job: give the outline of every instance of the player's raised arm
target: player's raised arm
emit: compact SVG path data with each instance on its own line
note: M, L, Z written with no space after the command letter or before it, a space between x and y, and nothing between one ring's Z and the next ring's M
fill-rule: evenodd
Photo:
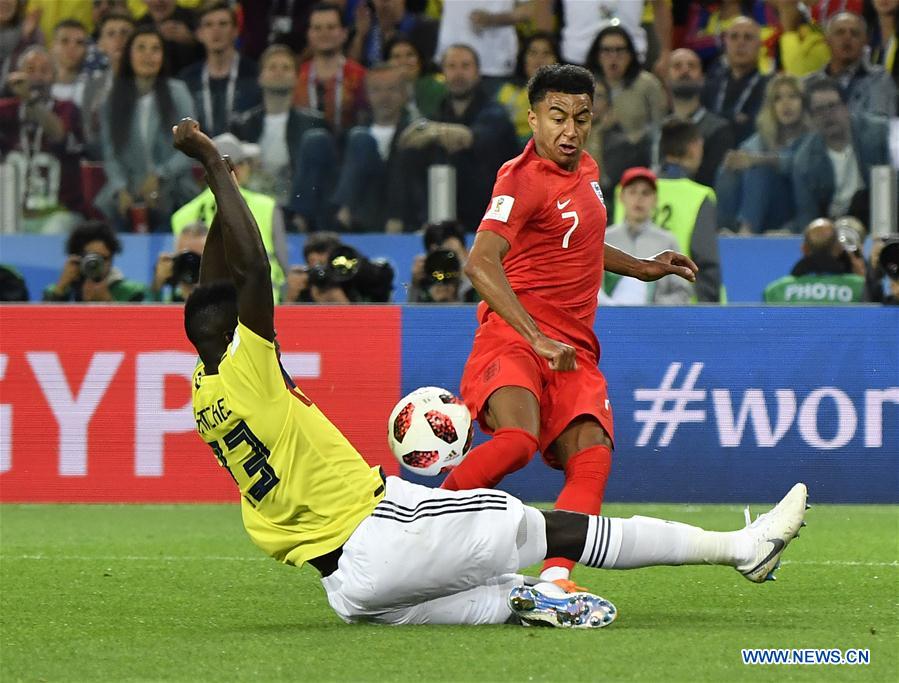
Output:
M203 164L209 186L216 198L217 212L227 266L238 292L238 316L240 321L260 336L270 341L274 341L274 307L271 286L269 260L257 225L232 176L228 162L220 156L214 144L200 129L197 121L187 118L173 128L175 148Z
M216 212L208 233L201 259L199 275L199 285L208 284L216 281L231 280L231 274L228 268L224 245L221 223Z
M695 282L698 268L694 262L686 256L670 250L663 251L650 258L637 258L605 242L604 247L604 270L617 274L636 278L643 281L655 281L669 274L673 274L691 282Z
M502 264L503 259L510 249L510 243L499 234L488 230L478 232L464 270L478 293L487 304L528 342L539 355L549 360L550 368L558 370L570 370L576 368L575 349L569 345L550 338L543 334L535 322L522 305L509 283Z

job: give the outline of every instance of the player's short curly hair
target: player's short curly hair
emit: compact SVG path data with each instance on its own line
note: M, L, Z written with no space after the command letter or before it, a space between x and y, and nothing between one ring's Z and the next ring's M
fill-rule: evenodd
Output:
M198 286L190 294L185 304L184 313L184 323L186 336L199 351L217 337L236 328L238 320L237 291L233 283L229 281L220 281Z
M104 222L95 220L90 220L82 223L75 228L69 236L66 243L66 254L71 255L81 255L86 245L94 241L102 241L113 255L121 252L121 244L115 232L110 225Z
M586 94L592 99L595 87L595 81L593 75L583 67L570 64L554 64L541 66L530 80L527 87L529 103L532 108L546 97L547 93L554 91L569 94Z

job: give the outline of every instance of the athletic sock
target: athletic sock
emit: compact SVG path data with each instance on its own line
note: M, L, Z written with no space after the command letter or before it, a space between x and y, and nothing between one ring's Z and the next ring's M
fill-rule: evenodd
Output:
M565 466L565 482L555 504L555 509L577 512L589 515L599 515L606 485L611 466L611 450L608 446L598 445L581 450L568 459ZM553 581L561 579L568 579L575 563L567 558L555 557L548 558L544 563L540 578L546 581Z
M587 539L579 562L585 565L610 569L627 569L661 565L716 564L735 566L747 562L752 557L753 547L750 537L741 531L727 532L715 532L680 523L639 516L626 519L591 516L588 521Z
M514 428L498 429L489 441L473 449L460 464L453 469L442 484L441 488L451 490L466 490L478 488L493 488L507 475L527 465L537 450L538 446L537 438L525 430Z

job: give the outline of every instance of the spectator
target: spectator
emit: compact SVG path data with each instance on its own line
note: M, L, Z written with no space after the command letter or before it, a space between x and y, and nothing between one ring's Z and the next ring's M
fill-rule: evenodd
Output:
M729 120L733 127L736 143L740 144L754 132L754 123L762 104L767 78L758 71L759 53L761 46L759 25L751 18L741 17L734 21L725 33L725 60L718 63L717 67L707 76L704 90L701 97L703 105L711 111Z
M102 155L100 139L102 108L112 88L114 77L118 70L125 45L135 29L135 24L127 13L113 12L106 15L100 22L98 29L97 48L103 56L106 66L101 70L93 71L85 85L83 100L82 117L86 156L91 159L100 159Z
M696 125L689 121L670 118L663 123L659 145L662 167L657 180L658 203L654 222L672 233L678 244L679 251L690 256L699 268L695 285L695 295L699 302L719 302L721 279L717 235L717 215L714 191L690 179L701 166L703 154L703 139ZM624 221L624 208L616 204L615 223Z
M192 113L193 107L191 96L182 82L168 78L162 38L153 28L142 27L136 30L125 45L119 70L101 115L101 143L107 182L95 198L95 205L122 230L145 223L152 231L167 231L172 210L196 194L196 185L192 177L190 159L176 150L171 143L171 126Z
M692 50L680 48L672 52L668 65L667 85L672 97L672 112L676 117L690 121L697 126L704 141L704 152L702 164L696 174L695 181L713 187L717 172L726 153L734 147L734 136L729 121L703 107L700 98L705 82L700 59Z
M404 226L414 219L406 203L407 168L397 143L410 122L406 106L408 93L402 73L399 69L388 64L372 67L366 77L366 89L373 116L372 125L353 128L349 133L343 162L333 201L339 207L335 217L343 229L355 231L403 232Z
M436 56L443 64L447 52L453 45L467 44L477 56L484 90L490 98L513 73L518 46L515 24L528 18L531 11L531 4L519 4L514 0L455 0L444 3L440 20Z
M44 37L40 29L36 27L36 23L26 19L25 0L0 0L0 96L8 96L7 81L9 73L13 71L22 53L31 45L43 45Z
M636 167L627 170L621 180L620 202L623 208L624 221L608 227L605 236L606 243L623 250L638 258L649 258L666 250L678 251L679 246L672 234L654 223L652 219L657 205L657 178L649 168ZM622 305L666 304L671 305L689 304L694 288L688 281L673 275L666 276L655 282L648 283L632 278L618 276L607 272L604 276L600 302Z
M50 92L54 99L71 101L81 109L87 75L83 70L88 48L88 33L83 24L73 19L65 19L55 26L50 50L54 62L56 77Z
M154 271L154 276L147 298L151 302L184 303L199 281L200 262L209 229L203 221L185 225L175 238L174 253L161 252L157 259Z
M589 51L586 65L605 86L611 97L612 114L631 144L639 145L643 140L646 145L652 138L666 112L667 102L664 90L657 78L642 68L631 37L625 29L616 24L603 29L597 36Z
M345 57L342 52L349 33L343 23L343 16L339 5L327 2L319 2L313 8L309 19L308 42L312 57L300 66L299 74L294 91L294 104L301 107L310 108L321 112L334 132L339 135L357 123L361 112L365 110L364 87L365 69L361 64Z
M178 76L188 87L194 98L194 107L203 131L210 136L215 136L227 131L232 117L259 104L261 100L258 84L258 67L254 61L237 53L235 46L238 31L235 11L225 2L217 2L206 6L199 12L197 35L206 52L206 60L186 66Z
M798 233L798 225L795 221L796 206L793 197L792 175L794 155L809 130L808 114L804 107L800 82L794 76L778 75L769 81L764 102L756 124L757 132L741 145L739 150L728 152L716 186L719 226L733 228L743 233L760 233L771 230L787 230Z
M873 114L888 117L896 115L896 88L889 73L882 66L866 64L864 57L867 36L865 22L861 17L850 13L841 13L832 17L828 23L826 33L831 52L831 61L824 67L807 77L806 88L813 82L829 79L835 80L843 92L844 98L853 114Z
M33 27L38 27L43 37L47 39L52 36L55 26L61 21L68 19L76 19L89 29L93 29L91 4L82 0L21 0L25 6L26 16L25 22ZM50 47L49 42L46 44L40 43L46 47Z
M416 256L412 265L411 281L407 293L407 300L411 303L424 302L428 301L426 269L425 263L428 255L439 250L453 251L461 265L460 278L457 294L460 301L473 302L478 300L477 294L464 272L464 267L468 260L468 250L465 239L465 227L457 221L442 221L427 224L423 231L423 240L425 253Z
M801 0L769 0L776 10L780 27L776 44L779 65L785 74L801 77L816 71L825 65L830 60L830 50L820 29L813 22L806 6Z
M79 158L81 147L81 124L78 108L71 102L54 99L51 95L51 87L54 80L54 67L49 53L43 46L32 45L19 56L16 71L10 72L8 80L13 97L0 100L0 156L16 173L23 218L23 231L50 234L66 233L82 219L79 213L82 207L80 187Z
M334 172L326 164L337 161L332 137L322 135L325 124L324 118L317 112L292 107L291 101L297 74L297 62L292 50L285 45L275 44L266 49L261 56L259 82L262 94L262 104L236 116L230 128L238 139L259 144L261 163L252 176L250 189L274 196L281 207L291 205L291 198L316 197L316 188L324 185L323 179Z
M862 302L864 298L865 277L854 272L851 260L838 239L834 224L828 219L820 218L813 221L805 228L802 249L803 257L794 266L790 274L771 283L764 289L763 300L767 303L800 304L825 304L830 305Z
M610 26L620 26L626 30L635 48L638 61L642 62L647 58L648 39L641 23L645 4L644 0L605 0L601 2L577 0L561 0L564 22L561 28L561 52L565 62L585 65L591 52L590 47L599 33ZM659 72L662 65L666 64L671 49L672 17L671 4L666 0L652 0L654 11L654 26L659 49L659 57L652 70Z
M387 61L400 69L409 85L411 93L409 100L410 118L415 119L422 117L432 119L436 114L440 103L446 94L446 86L442 74L431 73L430 66L423 58L421 53L414 43L404 37L398 37L388 43L385 49L385 56Z
M541 32L532 35L523 40L516 64L514 78L501 87L496 98L499 103L506 107L509 116L515 127L520 149L524 148L532 134L528 120L528 112L530 108L527 91L527 83L540 66L558 63L560 58L558 46L552 34Z
M652 142L649 136L645 136L635 144L630 141L614 113L609 100L608 89L602 81L597 81L595 87L593 102L593 121L585 148L588 153L596 160L600 170L600 183L609 215L614 215L615 203L615 188L626 169L637 166L650 166L652 158Z
M187 66L203 59L203 47L197 42L194 32L196 28L196 21L193 11L176 5L176 0L145 0L147 13L137 21L138 28L154 28L163 39L164 49L170 73L177 74Z
M143 284L126 279L119 269L114 266L114 256L121 252L121 243L113 230L108 224L98 221L87 221L75 228L69 236L66 245L67 258L57 282L48 286L43 292L43 300L50 302L117 302L130 303L143 301L145 297Z
M240 41L242 54L254 59L260 59L267 46L275 44L287 45L300 58L306 54L309 17L315 3L306 0L252 0L252 11L243 11Z
M259 229L269 260L272 285L276 303L280 297L280 289L284 282L284 266L287 262L287 247L283 215L274 198L248 189L253 171L259 157L260 149L258 145L242 142L229 132L212 139L221 154L229 156L234 167L234 175L240 191ZM211 189L207 188L173 213L171 220L172 229L176 236L189 225L199 222L211 227L216 210L215 198Z
M479 59L473 49L465 45L452 45L444 52L442 66L448 92L434 121L420 121L406 130L400 141L401 147L411 150L408 162L415 165L410 173L413 183L409 190L416 209L416 220L410 225L420 225L426 221L426 168L436 162L450 163L456 170L457 194L457 217L471 231L478 225L490 198L496 172L502 164L516 154L517 142L513 127L501 105L491 101L480 85Z
M93 28L87 46L87 53L83 68L89 80L97 72L106 73L110 67L107 55L100 49L98 43L100 39L100 27L108 16L115 15L126 18L133 23L133 19L126 0L96 0L92 2L91 17L91 24Z
M899 0L865 0L865 16L868 20L869 32L869 45L871 49L871 63L883 67L892 77L894 83L899 89L899 60L896 55L899 50Z
M130 17L131 15L128 5L128 0L93 0L91 11L91 23L94 28L91 36L94 41L99 40L100 26L105 18L111 14L125 14Z
M855 216L867 225L869 208L868 180L872 166L890 163L887 142L887 124L884 119L863 114L852 115L845 101L843 92L837 83L829 79L818 79L808 85L805 93L806 107L811 116L813 131L802 143L796 152L793 167L793 187L796 203L798 222L807 224L817 217L835 217L848 214Z
M699 2L691 2L682 46L696 53L705 68L711 67L720 57L724 33L736 19L742 16L751 16L754 2L750 0L724 0L717 2L703 0Z
M348 49L348 56L368 68L384 61L386 53L385 46L394 40L403 37L412 41L420 50L422 46L431 45L430 55L433 51L436 28L431 22L423 19L408 11L406 0L371 0L370 4L366 2L358 2L355 11L354 34Z

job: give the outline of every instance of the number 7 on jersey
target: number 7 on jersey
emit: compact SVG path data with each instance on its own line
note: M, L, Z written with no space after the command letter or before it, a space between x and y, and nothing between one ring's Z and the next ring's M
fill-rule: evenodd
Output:
M570 239L572 234L577 228L579 224L579 218L576 211L569 211L561 213L562 219L573 218L573 224L564 235L562 243L562 248L565 249L569 248Z

